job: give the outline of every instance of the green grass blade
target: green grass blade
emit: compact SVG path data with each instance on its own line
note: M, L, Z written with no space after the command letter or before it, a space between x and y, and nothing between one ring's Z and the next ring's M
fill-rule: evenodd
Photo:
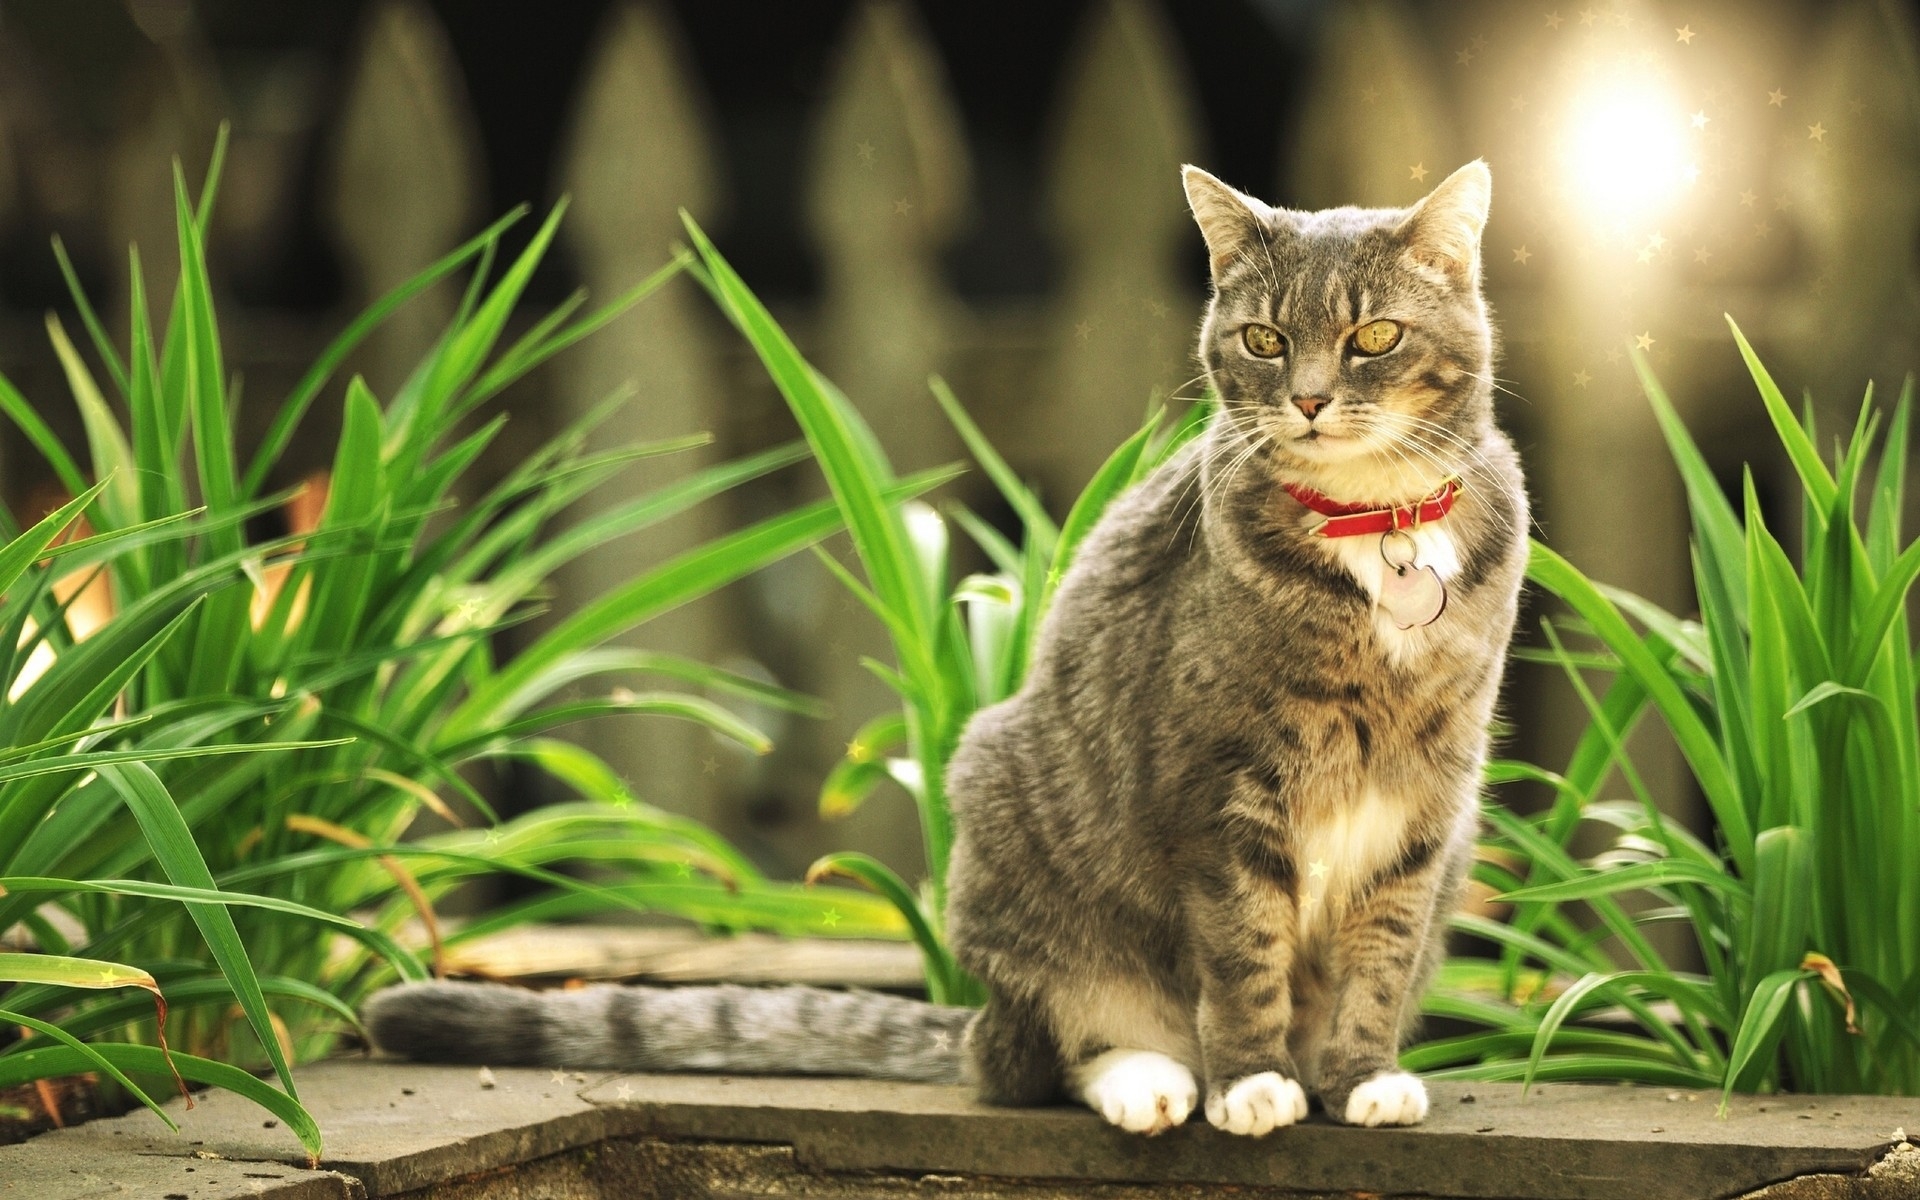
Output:
M47 315L48 333L81 413L90 448L95 476L109 485L100 497L95 525L110 529L138 522L139 494L135 460L126 436L56 316Z
M1813 853L1808 832L1789 825L1763 830L1757 840L1752 916L1746 924L1748 933L1740 991L1749 995L1766 974L1798 965L1807 950L1806 935L1811 915Z
M38 414L34 407L9 380L0 375L0 407L35 447L52 469L69 495L78 495L87 491L89 487L85 477L58 437Z
M1874 590L1863 615L1858 622L1842 678L1853 686L1863 685L1875 660L1889 646L1889 636L1896 623L1905 619L1907 595L1920 575L1920 541L1916 541L1896 558L1886 575Z
M683 249L668 262L608 302L555 332L547 334L544 322L525 338L508 349L469 389L462 401L460 411L464 412L494 395L550 358L602 328L660 289L685 270L693 261L692 255Z
M1534 1034L1523 1083L1523 1096L1536 1080L1543 1060L1558 1031L1580 1005L1606 994L1617 995L1633 984L1665 985L1673 981L1670 975L1653 972L1614 972L1610 973L1590 973L1577 980L1558 996L1547 1010ZM1680 1046L1675 1057L1682 1068L1695 1068L1699 1063Z
M96 1070L110 1077L162 1121L170 1131L177 1133L179 1127L166 1111L101 1052L86 1045L61 1027L26 1014L0 1009L0 1020L12 1025L25 1027L62 1044L68 1052L79 1055L92 1065L87 1069Z
M1722 1081L1721 1110L1723 1115L1731 1093L1752 1070L1762 1070L1782 1031L1781 1023L1794 987L1812 973L1793 968L1772 972L1762 978L1748 994L1746 1006L1733 1039Z
M152 1001L147 997L132 996L100 1003L91 1003L75 1013L62 1018L61 1028L75 1037L86 1037L119 1029L151 1015ZM263 991L270 996L298 1001L317 1007L349 1029L363 1030L358 1015L351 1006L332 993L305 981L279 977L266 977L261 980ZM224 978L216 975L200 978L185 978L170 974L162 977L169 1012L178 1013L202 1004L231 1005L234 995ZM0 1054L29 1052L44 1047L38 1039L29 1038L5 1049Z
M122 396L130 395L130 375L126 365L121 359L83 288L70 260L62 239L56 234L52 240L53 252L62 277L97 353Z
M783 395L820 463L876 594L898 613L918 644L930 644L936 619L924 589L916 582L912 555L902 518L884 496L894 476L871 431L850 403L806 362L781 328L688 215L682 217L716 296L726 314L746 337Z
M447 721L448 736L463 736L491 719L502 702L555 663L585 647L597 645L668 610L819 541L837 531L842 524L838 507L832 501L822 501L762 522L683 553L587 605L522 652L500 672L477 688ZM908 499L949 480L953 472L933 471L910 476L884 494L888 504Z
M472 380L495 345L534 272L551 243L568 203L564 198L555 205L527 245L489 293L472 311L456 320L418 388L407 388L395 402L390 415L397 435L415 450L400 455L398 460L409 469L420 456L418 448L439 434L442 422L458 415L454 406L456 394Z
M1664 719L1687 760L1727 838L1730 849L1743 876L1751 871L1753 862L1753 830L1715 738L1673 677L1672 671L1658 662L1624 621L1617 608L1564 558L1536 541L1530 558L1529 577L1572 606L1645 688Z
M1730 314L1726 319L1742 357L1760 393L1770 420L1812 503L1821 510L1831 509L1838 489L1835 479L1821 460L1817 447L1808 430L1795 418L1780 389L1762 363Z
M0 887L10 892L54 895L75 894L123 895L198 904L215 904L272 911L345 928L357 927L359 921L279 897L198 887L167 884L131 879L104 879L88 880L13 875L0 877Z
M9 1087L39 1079L96 1070L95 1054L121 1070L150 1074L167 1074L175 1067L183 1078L228 1090L255 1102L285 1124L307 1151L311 1165L316 1165L323 1150L322 1134L313 1118L289 1093L279 1091L238 1067L183 1053L164 1055L158 1048L116 1043L95 1043L92 1056L65 1046L0 1057L0 1087Z
M861 806L874 787L889 777L885 760L906 747L908 734L907 723L899 712L888 712L870 719L859 728L848 743L845 756L829 773L820 791L818 805L821 819L834 820L849 816Z
M133 986L157 992L157 985L152 975L145 970L119 963L88 958L38 953L0 952L0 981L43 984L89 989L112 989Z
M1666 859L1582 874L1573 878L1514 889L1496 899L1511 902L1563 902L1617 894L1621 892L1679 885L1695 885L1732 896L1745 896L1748 891L1742 882L1711 866L1686 860Z
M1705 568L1733 614L1743 619L1747 608L1744 541L1740 523L1727 496L1679 416L1666 391L1652 371L1643 353L1636 347L1629 350L1630 359L1668 445L1670 453L1682 477L1693 522L1693 537Z
M151 768L138 763L102 766L98 773L121 794L150 844L156 861L176 885L217 891L215 880L172 796ZM239 1003L289 1096L297 1098L290 1067L274 1029L265 998L230 913L223 904L187 903L187 910L205 939L211 953L235 991Z
M245 495L256 495L284 453L311 404L360 343L406 303L453 273L484 249L494 244L504 231L526 214L526 206L520 206L375 301L327 346L286 397L247 470L241 487Z
M722 706L697 697L667 693L628 694L603 700L581 701L557 705L499 725L464 741L436 745L436 751L446 760L456 765L484 750L540 734L579 721L599 717L626 715L666 716L698 724L759 754L769 753L773 744L761 731Z
M991 444L965 410L944 379L934 375L928 382L937 402L971 453L1021 520L1028 540L1042 554L1052 558L1061 531L1052 520L1034 490L1021 481L1013 469Z
M1161 425L1161 413L1155 412L1147 422L1108 457L1076 500L1062 526L1052 559L1047 592L1049 596L1066 573L1080 544L1114 499L1131 485L1150 441Z
M882 896L898 910L907 923L922 954L931 998L936 1003L949 1003L954 982L954 964L942 941L933 928L912 891L896 873L871 856L855 852L842 852L824 856L810 865L806 878L809 885L830 877L839 876L855 880Z
M22 574L43 556L47 548L55 539L59 538L104 489L107 485L103 482L80 493L0 549L0 597L9 593Z
M1869 511L1867 542L1871 561L1877 574L1883 578L1897 556L1901 539L1907 457L1909 453L1914 377L1910 374L1905 380L1895 407L1873 486Z
M589 892L571 891L500 907L448 937L449 946L529 922L595 915L616 902L632 910L679 916L710 928L741 930L758 929L790 936L843 937L906 940L910 935L906 921L895 906L879 896L843 888L808 888L793 884L766 883L732 889L720 883L692 879L675 882L637 882Z
M225 371L204 251L202 228L188 197L184 176L176 160L174 174L180 269L181 316L187 323L187 403L201 494L210 513L218 517L236 504L238 495L231 427L225 392ZM238 549L242 540L238 530L213 531L210 544L215 553L228 553ZM209 199L215 189L216 178L210 178L204 192Z

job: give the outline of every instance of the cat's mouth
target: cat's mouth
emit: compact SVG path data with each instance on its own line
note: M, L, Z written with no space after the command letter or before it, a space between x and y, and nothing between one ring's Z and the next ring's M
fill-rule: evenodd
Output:
M1351 428L1331 429L1314 426L1297 432L1291 432L1284 437L1283 443L1289 451L1305 460L1327 462L1344 461L1367 452L1370 443Z

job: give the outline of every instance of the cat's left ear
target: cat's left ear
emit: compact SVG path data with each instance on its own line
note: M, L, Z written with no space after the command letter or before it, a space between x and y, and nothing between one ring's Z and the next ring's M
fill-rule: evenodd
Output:
M1455 287L1472 288L1478 283L1481 239L1489 211L1491 192L1491 172L1483 160L1476 160L1460 167L1417 204L1398 228L1410 254L1419 264L1441 271Z

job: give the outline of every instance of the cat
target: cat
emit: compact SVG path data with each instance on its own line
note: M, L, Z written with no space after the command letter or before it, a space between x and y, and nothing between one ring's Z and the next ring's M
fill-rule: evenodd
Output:
M956 825L946 922L956 956L990 991L978 1012L868 993L811 989L597 987L545 994L482 984L408 984L371 997L366 1020L377 1047L426 1059L629 1069L848 1074L972 1084L988 1103L1036 1106L1069 1096L1124 1130L1157 1135L1200 1111L1218 1129L1256 1137L1306 1117L1311 1094L1335 1120L1366 1126L1416 1124L1428 1111L1424 1085L1396 1065L1466 878L1478 821L1479 782L1526 558L1527 501L1515 450L1492 420L1494 334L1480 284L1480 242L1492 193L1489 168L1476 160L1408 209L1277 210L1189 165L1184 187L1207 248L1213 285L1197 353L1219 403L1205 432L1113 504L1084 542L1055 595L1023 687L970 721L947 772Z

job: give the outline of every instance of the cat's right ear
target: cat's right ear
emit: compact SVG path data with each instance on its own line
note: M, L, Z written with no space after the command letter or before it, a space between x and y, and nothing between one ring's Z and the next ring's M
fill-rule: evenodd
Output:
M1182 168L1184 187L1193 214L1208 248L1212 277L1217 282L1230 265L1262 239L1275 210L1257 199L1238 191L1196 166L1187 165Z

